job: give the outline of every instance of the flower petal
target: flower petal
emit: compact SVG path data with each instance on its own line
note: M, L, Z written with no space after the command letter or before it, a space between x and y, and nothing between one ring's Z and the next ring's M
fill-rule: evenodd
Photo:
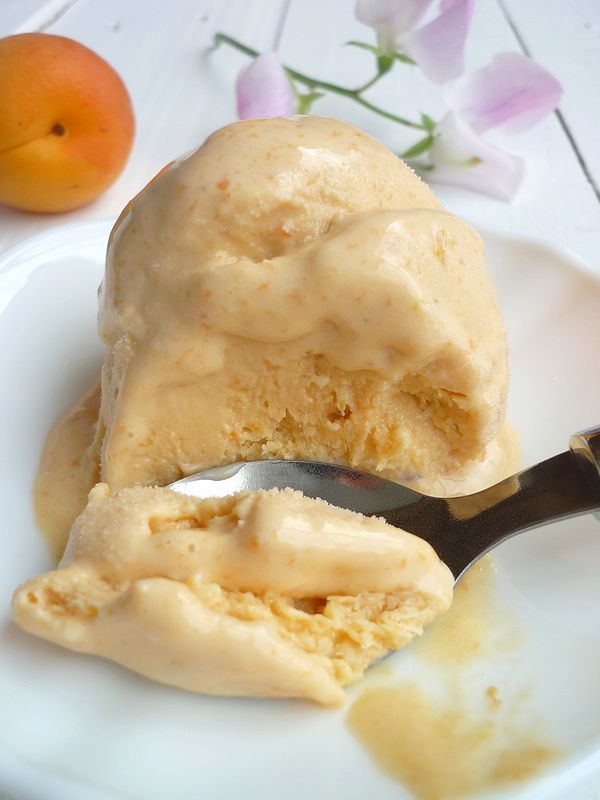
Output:
M355 15L359 21L371 27L375 27L385 23L392 24L400 34L415 27L424 15L431 4L432 0L357 0L355 8Z
M357 0L355 8L355 15L360 22L376 29L379 47L385 52L393 52L397 46L399 38L405 33L413 29L424 15L433 0Z
M434 168L429 175L433 181L466 187L505 200L512 199L520 185L524 175L524 159L512 156L485 141L454 112L449 112L437 125L435 138L430 154Z
M451 0L442 4L442 12L435 19L412 34L407 44L407 52L417 63L426 76L435 82L442 83L456 78L462 73L464 66L464 47L470 24L475 0Z
M444 12L448 10L459 2L461 1L459 0L441 0L440 5L440 12Z
M555 77L543 67L520 53L507 52L499 54L485 67L465 77L453 90L450 96L450 104L478 132L501 127L504 132L516 133L529 129L557 107L563 92L561 85Z
M289 79L282 66L276 52L269 52L259 56L240 72L236 83L237 111L239 119L262 118L283 115L290 115L296 113L294 93Z

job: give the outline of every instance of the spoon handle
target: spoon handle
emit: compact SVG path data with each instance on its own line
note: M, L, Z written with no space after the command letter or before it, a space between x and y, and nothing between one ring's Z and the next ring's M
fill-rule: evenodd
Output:
M591 485L592 491L594 487L600 492L600 427L595 427L581 432L570 437L570 449L581 461L582 468L586 474L586 478Z
M453 498L446 501L453 531L446 538L448 552L437 552L448 565L457 579L475 560L505 540L526 530L556 521L600 510L600 429L596 428L575 435L570 439L571 450L548 459L479 493L463 498Z

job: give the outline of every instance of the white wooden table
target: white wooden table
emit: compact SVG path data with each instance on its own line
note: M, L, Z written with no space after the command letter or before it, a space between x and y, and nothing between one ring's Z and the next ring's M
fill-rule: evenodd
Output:
M0 36L27 31L45 31L73 37L97 51L117 69L128 86L134 104L138 129L131 159L117 183L95 203L67 215L28 215L0 208L0 251L30 235L70 221L116 216L123 204L169 160L197 146L212 130L235 119L233 80L247 58L225 47L213 53L206 52L215 31L225 31L260 50L278 48L284 61L300 70L350 86L369 76L372 64L367 53L340 46L351 38L369 39L370 31L353 20L353 0L169 0L0 0ZM597 145L600 111L600 3L596 0L478 0L467 50L467 67L480 67L496 52L509 49L526 52L554 71L566 90L560 111L526 135L510 141L511 150L527 158L529 177L511 205L457 188L439 187L438 194L449 210L480 224L550 239L573 251L600 272L600 149ZM397 70L373 89L373 100L392 110L437 112L437 94ZM316 113L337 116L360 125L398 151L407 143L403 130L340 97L323 99L315 108Z
M234 80L247 59L226 47L207 53L215 31L227 32L259 50L278 49L284 62L302 71L350 86L370 76L371 62L365 53L341 46L350 38L368 39L371 33L353 19L353 0L99 0L0 0L0 36L29 31L44 31L74 37L100 54L117 69L131 92L137 123L136 141L128 165L117 183L95 203L65 215L32 215L0 208L0 251L33 234L72 221L116 216L123 205L167 162L198 145L213 129L235 120ZM517 50L533 56L556 74L566 90L560 110L524 137L511 141L512 152L526 157L529 175L522 189L511 204L451 187L439 187L438 194L448 209L478 224L549 239L576 253L600 274L600 150L598 143L600 108L600 2L596 0L478 0L467 51L467 67L481 67L496 51ZM373 90L373 102L402 113L423 110L436 116L436 95L411 79L403 83L397 69ZM318 103L316 113L340 117L361 126L399 152L407 142L401 129L343 99L333 96ZM600 780L596 777L569 792L569 800L600 800Z

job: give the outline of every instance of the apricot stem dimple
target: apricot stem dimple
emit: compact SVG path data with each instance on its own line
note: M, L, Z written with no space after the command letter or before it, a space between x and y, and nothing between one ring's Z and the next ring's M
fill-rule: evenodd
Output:
M50 134L57 136L62 136L66 133L66 129L65 128L62 124L58 123L57 123L50 129Z

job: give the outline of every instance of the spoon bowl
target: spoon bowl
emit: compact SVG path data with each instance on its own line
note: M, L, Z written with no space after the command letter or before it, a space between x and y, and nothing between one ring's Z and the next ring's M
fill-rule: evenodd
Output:
M293 488L312 498L318 498L337 506L370 516L376 516L427 541L451 570L456 580L478 559L505 540L519 533L562 519L600 510L600 427L571 436L569 450L522 471L492 486L474 494L451 498L430 497L393 481L351 468L322 462L289 460L268 460L235 463L198 472L169 485L175 492L202 498L211 498L260 490Z

